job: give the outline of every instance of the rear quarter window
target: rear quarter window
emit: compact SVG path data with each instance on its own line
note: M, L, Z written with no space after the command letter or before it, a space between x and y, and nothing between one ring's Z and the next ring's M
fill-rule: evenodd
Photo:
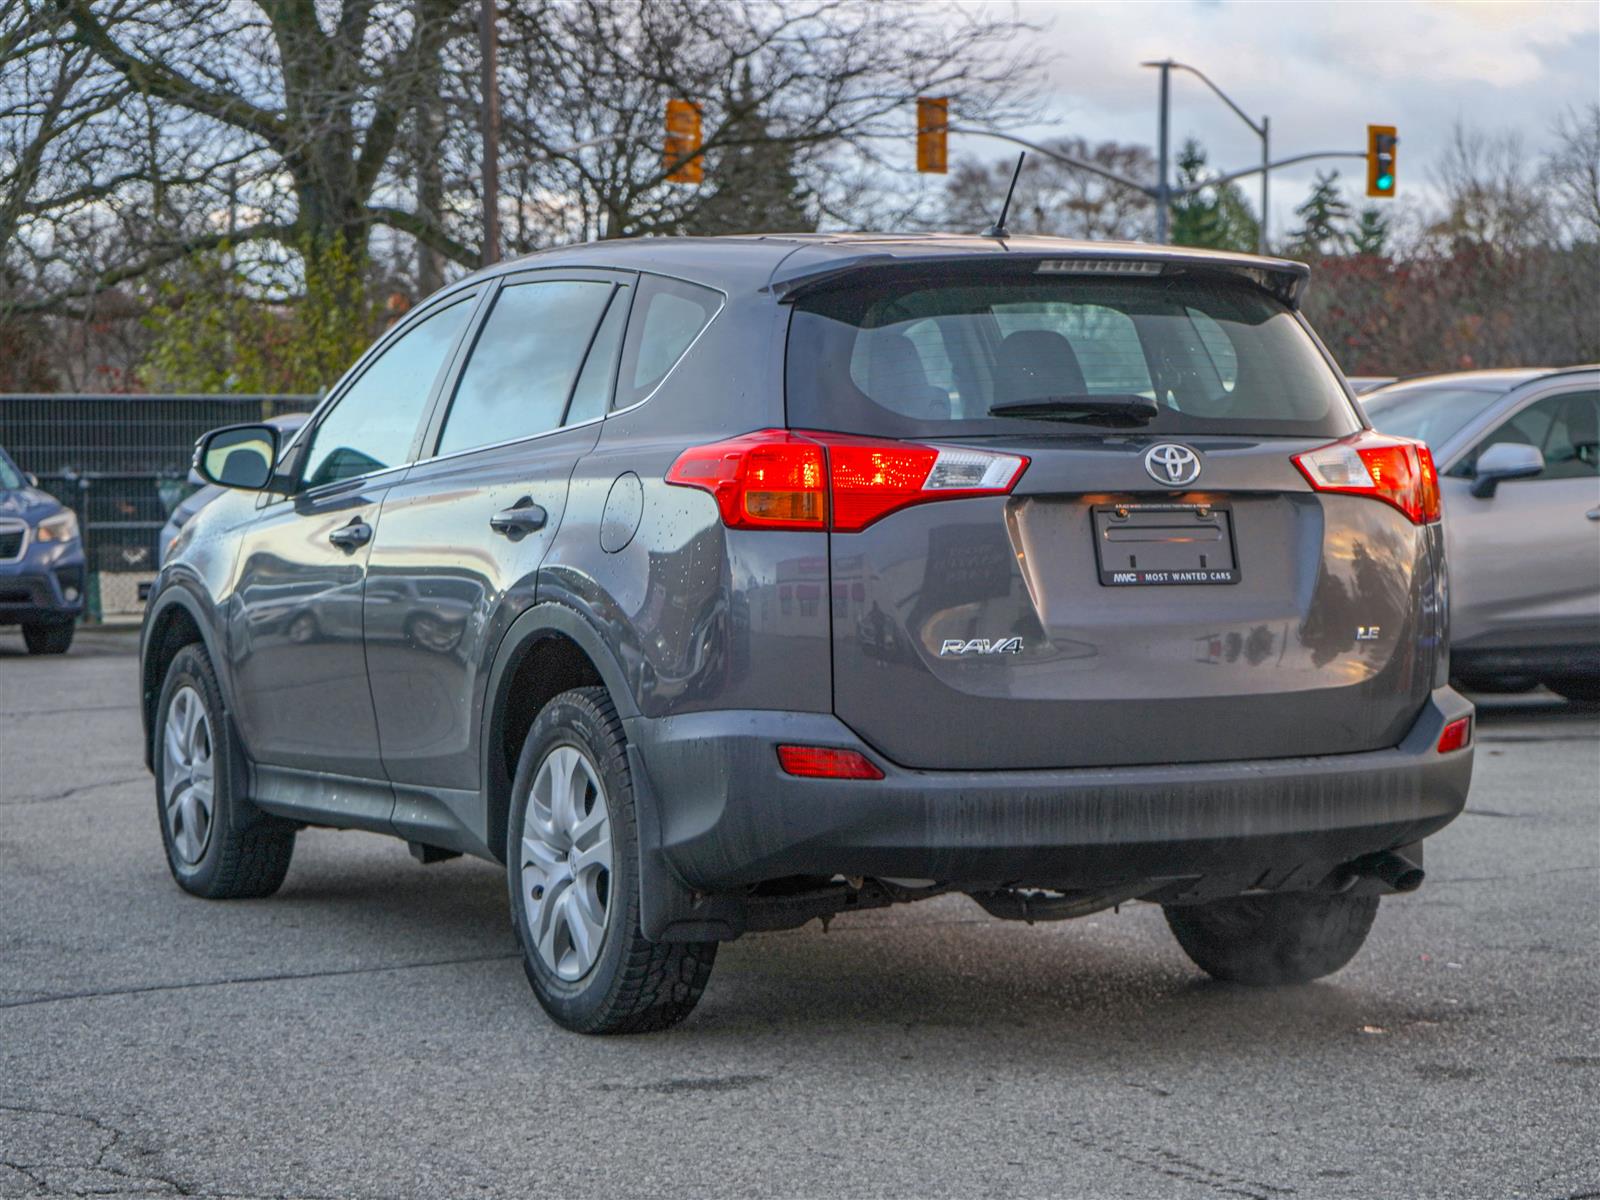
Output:
M715 290L679 280L647 275L640 277L623 347L614 407L620 409L644 400L659 386L722 307L723 295Z

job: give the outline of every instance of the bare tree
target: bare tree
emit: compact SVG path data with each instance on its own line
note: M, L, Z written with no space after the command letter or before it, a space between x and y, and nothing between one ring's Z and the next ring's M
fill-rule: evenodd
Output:
M1012 230L1083 238L1132 240L1150 235L1155 207L1145 194L1043 156L1030 156L1022 170L1008 223ZM1015 156L986 165L970 159L959 163L950 179L943 222L953 229L976 231L987 226L994 218L1016 163ZM1062 138L1047 147L1135 179L1153 180L1156 172L1155 159L1147 147L1107 141L1092 145L1082 138Z
M1471 130L1458 122L1436 170L1436 181L1445 199L1446 213L1434 224L1433 234L1446 240L1507 249L1547 241L1551 234L1551 214L1548 193L1539 186L1539 168L1532 162L1520 137L1513 133L1492 134Z
M1022 26L1012 16L964 6L849 3L844 0L550 0L512 7L505 15L502 57L506 157L525 166L511 201L523 212L520 249L554 240L673 233L693 227L697 210L719 194L714 176L699 187L666 182L676 164L663 160L662 113L667 98L691 99L702 107L703 154L710 164L756 143L781 149L820 215L831 211L853 166L882 164L891 146L910 146L914 131L913 98L920 94L955 94L967 119L1000 120L1028 111L1030 59L1006 53L1005 45Z
M231 160L239 168L254 219L230 228L190 228L120 269L130 278L207 247L266 239L311 249L337 241L347 250L360 251L375 224L401 230L451 258L472 259L472 248L451 238L416 207L384 194L403 125L436 72L444 44L460 31L464 0L347 0L335 14L313 0L264 0L249 6L225 0L61 0L74 40L158 112L162 137L203 147L209 168ZM215 192L215 173L205 182Z
M1553 203L1568 235L1579 240L1600 243L1600 103L1592 103L1585 107L1569 109L1558 118L1554 128L1559 142L1546 163L1544 181L1553 192Z

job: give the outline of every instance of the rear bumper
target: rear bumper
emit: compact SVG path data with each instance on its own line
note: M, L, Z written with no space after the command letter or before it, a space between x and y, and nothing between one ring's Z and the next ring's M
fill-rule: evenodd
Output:
M1166 766L982 772L905 770L883 760L832 715L758 711L716 712L627 722L639 788L652 813L641 815L641 846L694 892L723 892L790 875L834 875L921 879L969 887L1009 884L1107 890L1148 881L1163 900L1313 886L1337 866L1362 855L1412 844L1443 827L1462 810L1471 780L1472 748L1442 755L1434 749L1444 724L1473 712L1470 702L1448 687L1436 690L1406 738L1394 749L1355 754ZM883 781L842 781L793 778L779 770L774 747L784 742L857 748L884 769Z

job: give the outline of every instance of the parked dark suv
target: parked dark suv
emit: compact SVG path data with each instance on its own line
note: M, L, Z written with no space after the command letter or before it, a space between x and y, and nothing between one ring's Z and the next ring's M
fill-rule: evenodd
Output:
M196 465L230 490L187 524L151 595L143 637L143 706L167 856L180 886L205 897L261 896L278 888L303 825L366 829L405 838L424 863L463 852L503 862L531 986L558 1023L588 1033L659 1028L684 1018L702 994L719 940L957 890L999 917L1046 921L1141 899L1162 904L1184 950L1213 976L1255 983L1301 982L1339 969L1363 943L1381 896L1422 882L1420 843L1461 811L1470 779L1472 707L1447 686L1445 580L1433 463L1420 443L1373 434L1297 308L1307 268L1285 260L1045 239L813 236L604 242L542 253L476 275L433 296L374 346L285 448L269 426L232 427L201 440Z
M24 474L0 447L0 626L20 625L27 650L32 654L63 654L71 647L77 620L84 608L85 558L76 515L38 487L35 478Z

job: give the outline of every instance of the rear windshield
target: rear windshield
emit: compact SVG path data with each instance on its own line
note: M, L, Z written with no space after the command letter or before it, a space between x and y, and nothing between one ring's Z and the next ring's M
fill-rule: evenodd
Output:
M1339 380L1294 316L1280 303L1246 284L1182 277L1140 280L1029 278L987 282L876 282L843 287L800 299L792 318L787 355L787 401L790 426L908 437L1070 433L1110 422L1082 415L1071 421L991 415L991 406L1073 397L1136 396L1155 401L1159 412L1143 429L1150 432L1339 437L1361 427Z

